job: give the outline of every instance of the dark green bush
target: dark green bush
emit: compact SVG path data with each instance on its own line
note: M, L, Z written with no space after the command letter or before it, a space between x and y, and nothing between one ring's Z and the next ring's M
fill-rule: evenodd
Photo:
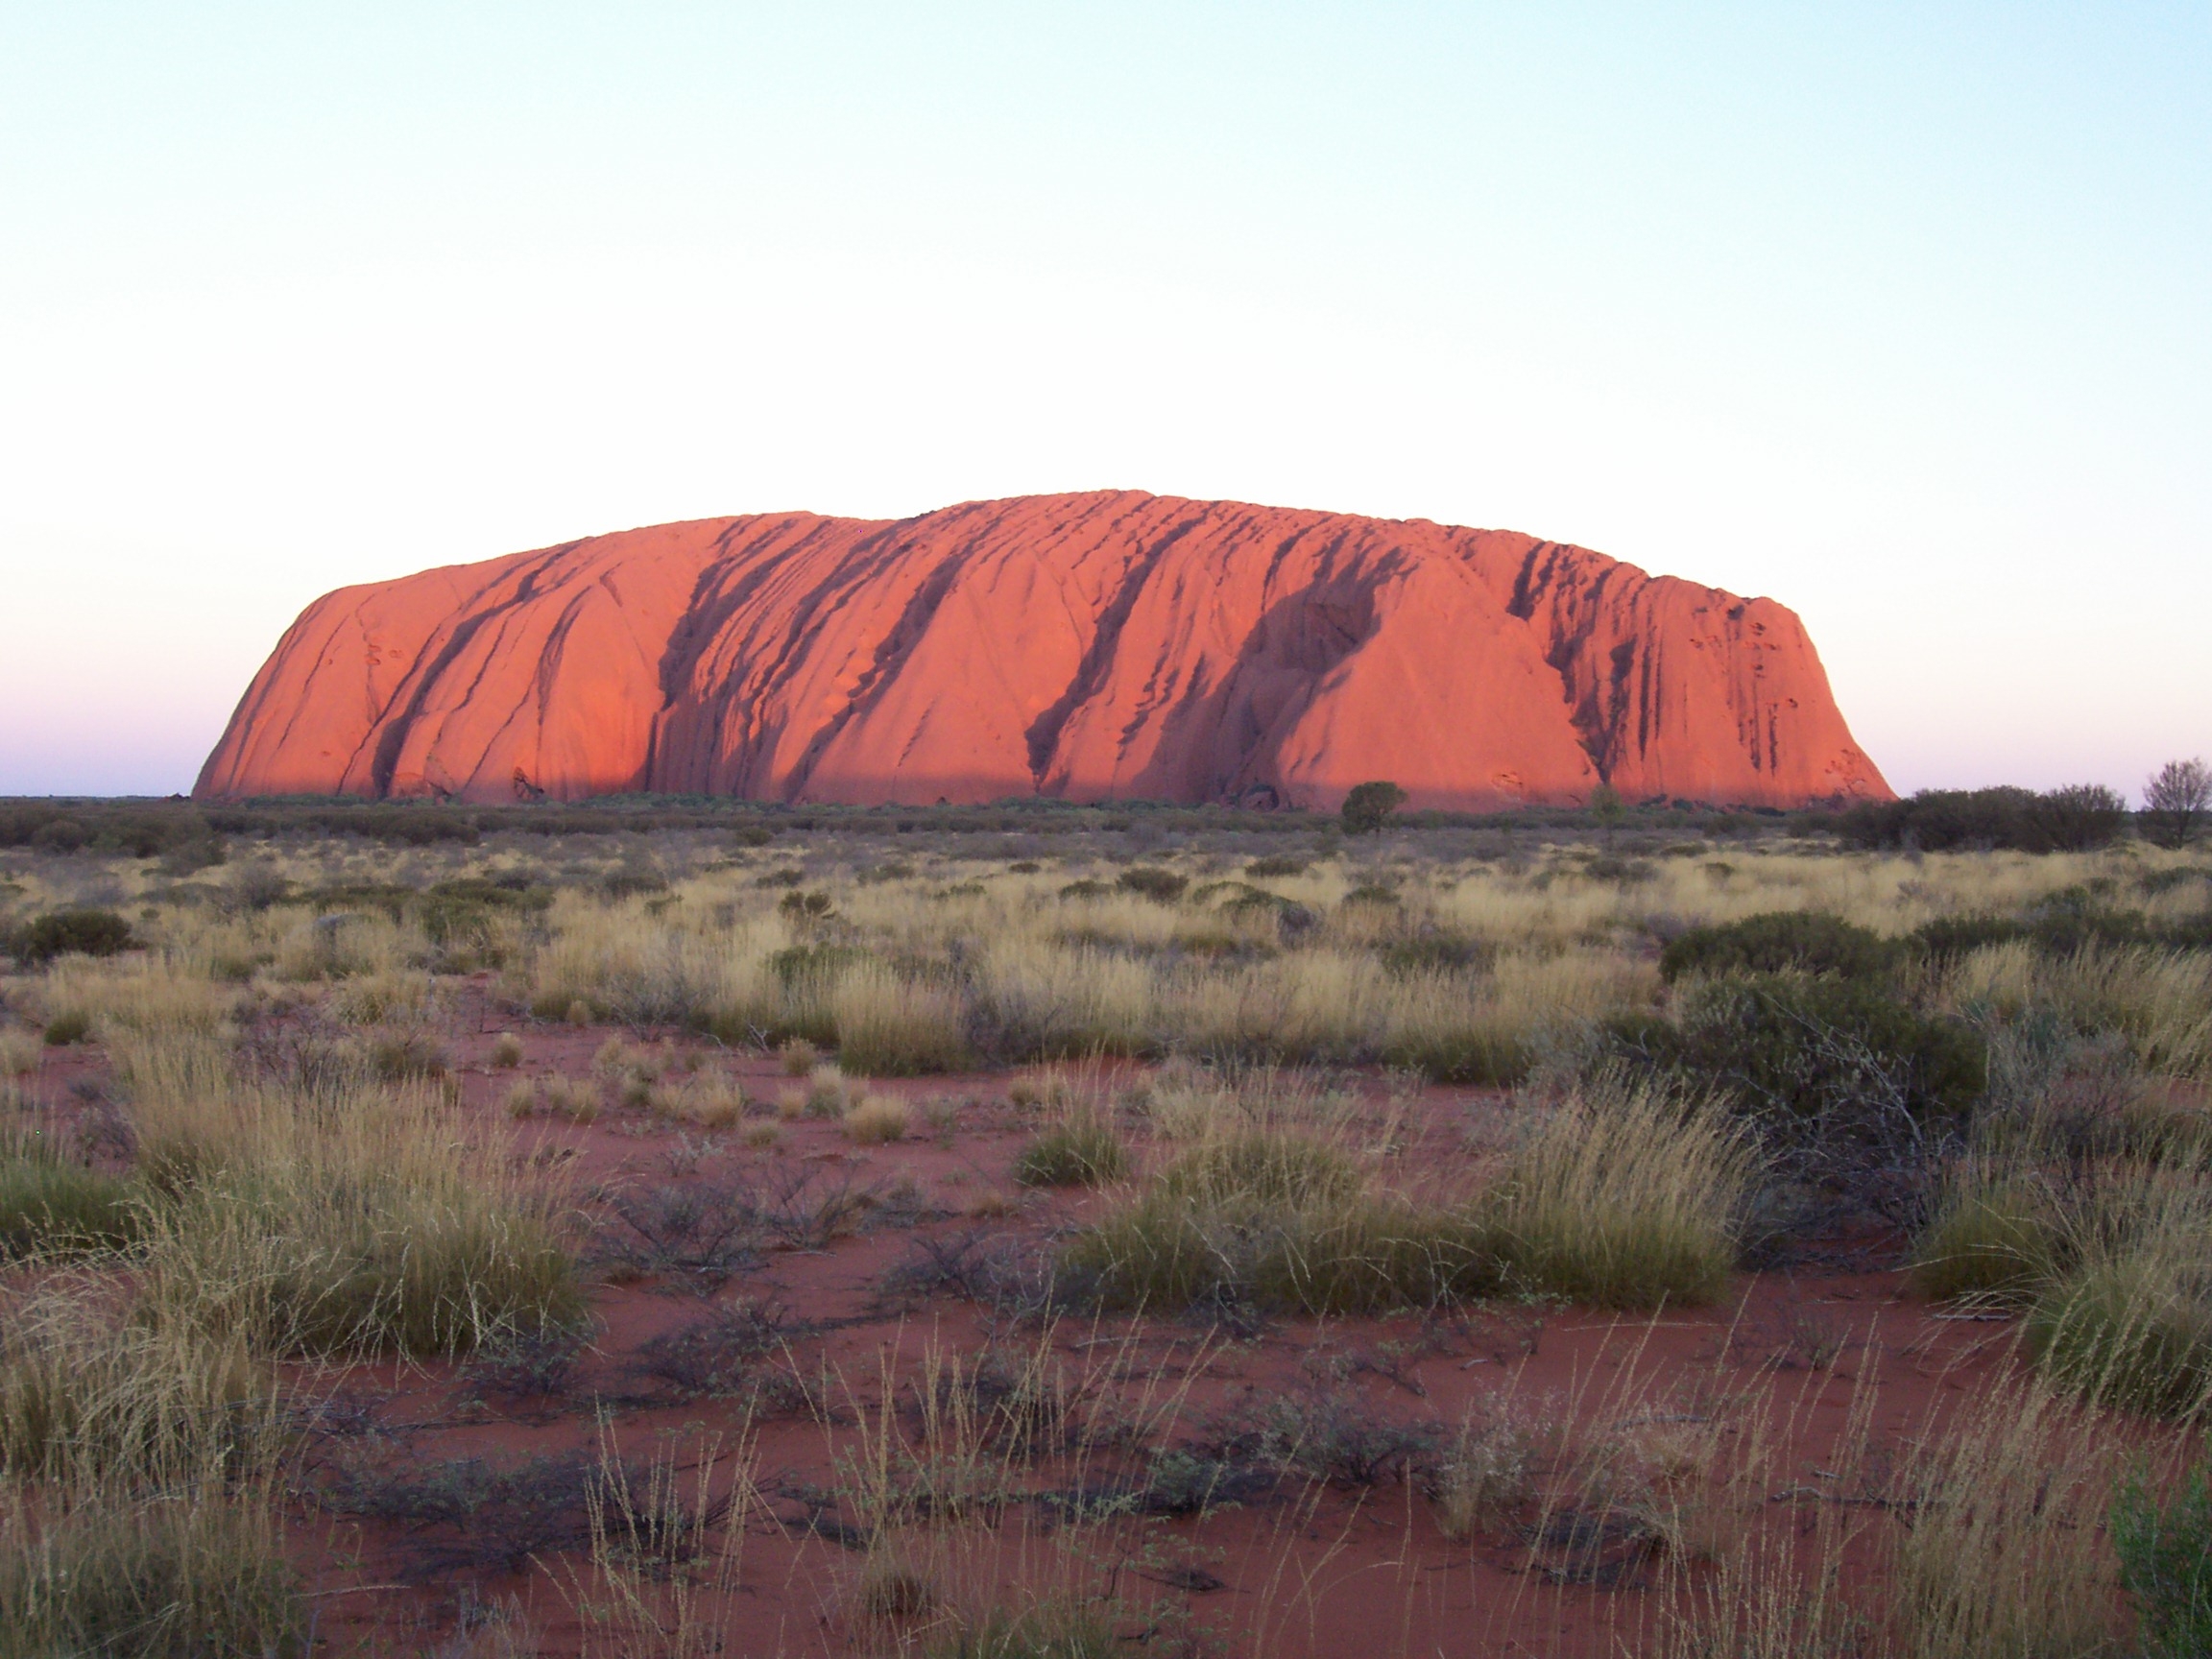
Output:
M44 824L30 836L29 844L37 851L52 853L73 853L84 847L91 835L83 825L71 818L57 818Z
M42 1034L43 1043L49 1046L65 1046L84 1042L91 1035L91 1022L86 1014L79 1010L66 1010L57 1015L45 1024Z
M2212 1466L2200 1465L2191 1471L2171 1503L2161 1504L2139 1476L2122 1484L2110 1513L2110 1535L2122 1565L2121 1579L2134 1604L2150 1659L2195 1659L2212 1652Z
M43 964L62 954L77 953L108 957L132 947L135 942L128 923L113 911L98 908L79 907L44 914L18 927L10 943L11 952L25 964Z
M1378 955L1386 971L1400 974L1488 969L1496 956L1495 947L1485 941L1448 929L1431 926L1411 935L1388 942L1380 949Z
M1379 831L1407 799L1406 792L1394 782L1379 781L1360 783L1348 792L1340 809L1340 821L1344 832L1355 834Z
M1355 886L1347 892L1341 902L1345 905L1365 905L1397 906L1403 902L1396 891L1387 885L1377 882L1365 882Z
M868 953L858 947L826 944L787 948L773 953L769 959L769 966L784 988L795 991L808 984L822 986L833 983L850 969L865 959Z
M1687 974L1706 974L1795 973L1856 979L1880 979L1889 973L1899 953L1896 945L1870 931L1825 913L1788 911L1758 914L1734 923L1695 927L1667 944L1659 960L1662 978L1671 984Z
M1307 861L1295 857L1280 854L1268 854L1253 860L1244 867L1244 875L1255 879L1288 878L1304 874L1309 867Z
M1609 1028L1614 1044L1632 1056L1709 1080L1735 1093L1752 1111L1788 1119L1859 1116L1894 1106L1918 1118L1961 1117L1985 1091L1987 1048L1979 1033L1961 1022L1918 1015L1881 984L1864 980L1788 974L1754 974L1709 981L1685 998L1673 1022L1647 1017L1614 1021Z
M1845 811L1836 823L1837 833L1846 844L1869 848L1910 847L1927 851L1997 847L2037 853L2090 850L2109 844L2123 832L2128 817L2124 801L2103 785L2073 785L2039 794L2012 786L1970 791L1924 790L1902 802L1862 804Z
M2030 929L2019 920L1984 915L1964 915L1932 919L1909 936L1909 949L1934 961L1951 961L1985 947L2005 943L2026 936Z
M601 881L601 888L609 898L619 899L665 893L670 885L662 874L649 865L640 863L627 863L607 875Z
M1172 903L1182 896L1188 884L1188 877L1157 867L1136 866L1122 872L1117 878L1117 886L1161 903Z
M2153 921L2140 911L2111 907L2102 893L2075 887L2051 896L2023 917L2011 918L1979 915L1939 918L1923 925L1910 938L1910 948L1932 960L1950 961L1986 946L2026 939L2046 954L2062 957L2091 947L2151 946L2185 950L2212 950L2212 913Z

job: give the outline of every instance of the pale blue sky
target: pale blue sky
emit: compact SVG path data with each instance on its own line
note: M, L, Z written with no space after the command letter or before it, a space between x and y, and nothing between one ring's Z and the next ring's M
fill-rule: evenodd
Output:
M301 605L331 587L646 522L783 507L886 517L978 496L1112 486L1518 528L1798 608L1857 733L1896 785L2097 780L2128 789L2169 754L2212 752L2212 6L1336 6L30 5L0 4L0 791L183 789L253 669Z

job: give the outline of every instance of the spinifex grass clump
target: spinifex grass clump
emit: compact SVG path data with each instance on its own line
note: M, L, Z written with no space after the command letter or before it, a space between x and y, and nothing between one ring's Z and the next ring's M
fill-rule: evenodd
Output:
M1375 1311L1495 1291L1508 1286L1623 1308L1709 1300L1722 1289L1734 1259L1736 1222L1753 1169L1747 1140L1715 1103L1679 1097L1659 1085L1601 1076L1552 1109L1488 1191L1443 1202L1377 1190L1359 1162L1330 1141L1276 1128L1225 1131L1193 1146L1129 1203L1064 1245L1059 1262L1069 1286L1089 1288L1106 1305L1171 1308L1211 1301L1250 1303L1319 1312Z
M2212 1652L2212 1468L2200 1462L2163 1502L2139 1472L2122 1484L2109 1517L2110 1533L2122 1565L2122 1580L2135 1605L2150 1659L2187 1659Z
M2196 1419L2212 1412L2212 1248L2206 1243L2212 1207L2203 1191L2152 1193L2152 1213L2116 1236L2090 1240L2073 1268L2045 1282L2029 1314L2028 1334L2031 1349L2054 1380L2092 1400Z
M2114 1650L2108 1548L2098 1524L2113 1483L2112 1448L2041 1386L2003 1386L1994 1408L1971 1411L1909 1449L1897 1483L1911 1523L1891 1532L1879 1582L1887 1602L1888 1644L1880 1649L1906 1659L1951 1659L1963 1654L2001 1654L2025 1659L2058 1659Z
M1711 1301L1722 1291L1735 1260L1737 1225L1754 1174L1754 1155L1748 1135L1715 1098L1679 1094L1651 1079L1605 1071L1588 1080L1553 1109L1517 1152L1507 1176L1485 1196L1484 1210L1516 1280L1533 1289L1603 1306L1630 1308Z
M1133 1201L1062 1247L1060 1266L1070 1286L1090 1286L1105 1306L1173 1308L1203 1302L1250 1303L1322 1312L1376 1311L1486 1289L1496 1283L1496 1260L1481 1221L1464 1207L1427 1205L1369 1191L1364 1174L1338 1150L1298 1134L1255 1128L1195 1146Z
M286 1081L236 1077L219 1048L178 1046L136 1056L132 1068L143 1166L162 1200L149 1214L145 1295L179 1301L223 1328L243 1330L258 1350L276 1353L390 1352L409 1355L462 1354L499 1334L567 1323L581 1316L582 1295L564 1238L564 1212L558 1192L518 1173L491 1118L461 1119L432 1087L378 1085L343 1067Z
M1938 1300L1972 1297L2013 1302L2032 1297L2057 1275L2066 1251L2062 1218L2056 1197L2029 1171L1984 1170L1968 1164L1952 1175L1953 1189L1936 1218L1916 1244L1911 1271L1914 1287Z
M1017 1157L1013 1167L1014 1179L1021 1185L1036 1187L1099 1186L1125 1178L1129 1168L1128 1149L1110 1120L1101 1114L1078 1114L1042 1130Z
M861 1076L902 1076L960 1070L971 1061L964 1031L964 1003L957 989L901 974L887 966L869 961L856 966L840 978L830 998L841 1068Z
M291 1653L305 1621L274 1502L284 1410L271 1373L249 1357L242 1336L130 1297L115 1282L84 1271L50 1279L0 1320L0 1656L112 1653L191 1656Z
M302 1654L309 1614L284 1546L282 1526L267 1494L235 1492L213 1481L199 1487L137 1497L100 1491L46 1495L35 1519L18 1498L0 1499L0 1523L15 1541L0 1554L0 1659L53 1659L59 1655L132 1655L151 1659L269 1659Z
M42 1115L10 1116L0 1119L0 1258L51 1257L118 1247L137 1237L141 1216L137 1192L132 1181L92 1167L66 1146L60 1125ZM12 1103L0 1093L0 1113L8 1113Z

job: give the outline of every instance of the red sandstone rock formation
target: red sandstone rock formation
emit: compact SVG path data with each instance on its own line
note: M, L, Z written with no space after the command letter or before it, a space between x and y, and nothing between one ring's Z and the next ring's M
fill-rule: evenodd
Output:
M1580 801L1603 779L1624 796L1773 805L1891 793L1844 726L1811 641L1793 613L1522 535L1118 492L971 503L891 523L773 514L657 526L332 592L306 609L254 680L196 784L201 798L301 792L496 801L681 790L795 802L965 804L1020 796L1257 802L1331 808L1359 781L1395 780L1420 807L1476 808Z

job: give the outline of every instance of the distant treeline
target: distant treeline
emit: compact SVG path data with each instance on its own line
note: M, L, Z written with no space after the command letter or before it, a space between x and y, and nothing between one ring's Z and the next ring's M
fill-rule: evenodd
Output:
M589 835L678 830L713 830L760 846L784 833L904 834L1000 832L1045 835L1132 830L1316 834L1337 827L1336 814L1126 801L1091 805L1029 798L977 806L792 806L701 796L613 796L576 805L468 805L435 801L373 802L325 797L281 797L231 803L102 798L0 800L0 846L158 856L182 869L220 861L226 837L351 835L390 845L473 844L491 834ZM1862 849L2077 851L2103 846L2129 832L2134 816L2110 789L2086 784L2040 793L2018 788L1923 791L1904 801L1800 810L1729 809L1689 801L1656 801L1600 808L1539 807L1508 812L1400 811L1388 821L1393 830L1554 830L1581 834L1631 828L1716 836L1777 831L1833 838Z
M294 834L354 835L391 845L472 844L492 834L583 835L682 830L720 830L760 844L787 832L863 834L994 832L1043 834L1124 831L1141 826L1160 832L1222 831L1310 835L1338 828L1337 814L1127 801L1094 805L1033 798L974 806L793 806L702 796L613 796L576 805L468 805L435 801L372 802L324 797L283 797L230 803L131 799L22 799L0 802L0 846L172 856L232 838ZM1780 829L1801 817L1771 810L1734 811L1685 801L1647 803L1619 810L1619 824L1712 835ZM1402 830L1587 830L1615 818L1572 806L1492 813L1403 811L1390 818L1391 828Z
M1926 852L2005 848L2032 853L2082 852L2108 845L2128 832L2133 816L2119 794L2102 785L2084 784L2039 792L2005 786L1972 790L1924 790L1895 803L1861 803L1835 816L1832 831L1846 845L1867 849L1914 849Z

